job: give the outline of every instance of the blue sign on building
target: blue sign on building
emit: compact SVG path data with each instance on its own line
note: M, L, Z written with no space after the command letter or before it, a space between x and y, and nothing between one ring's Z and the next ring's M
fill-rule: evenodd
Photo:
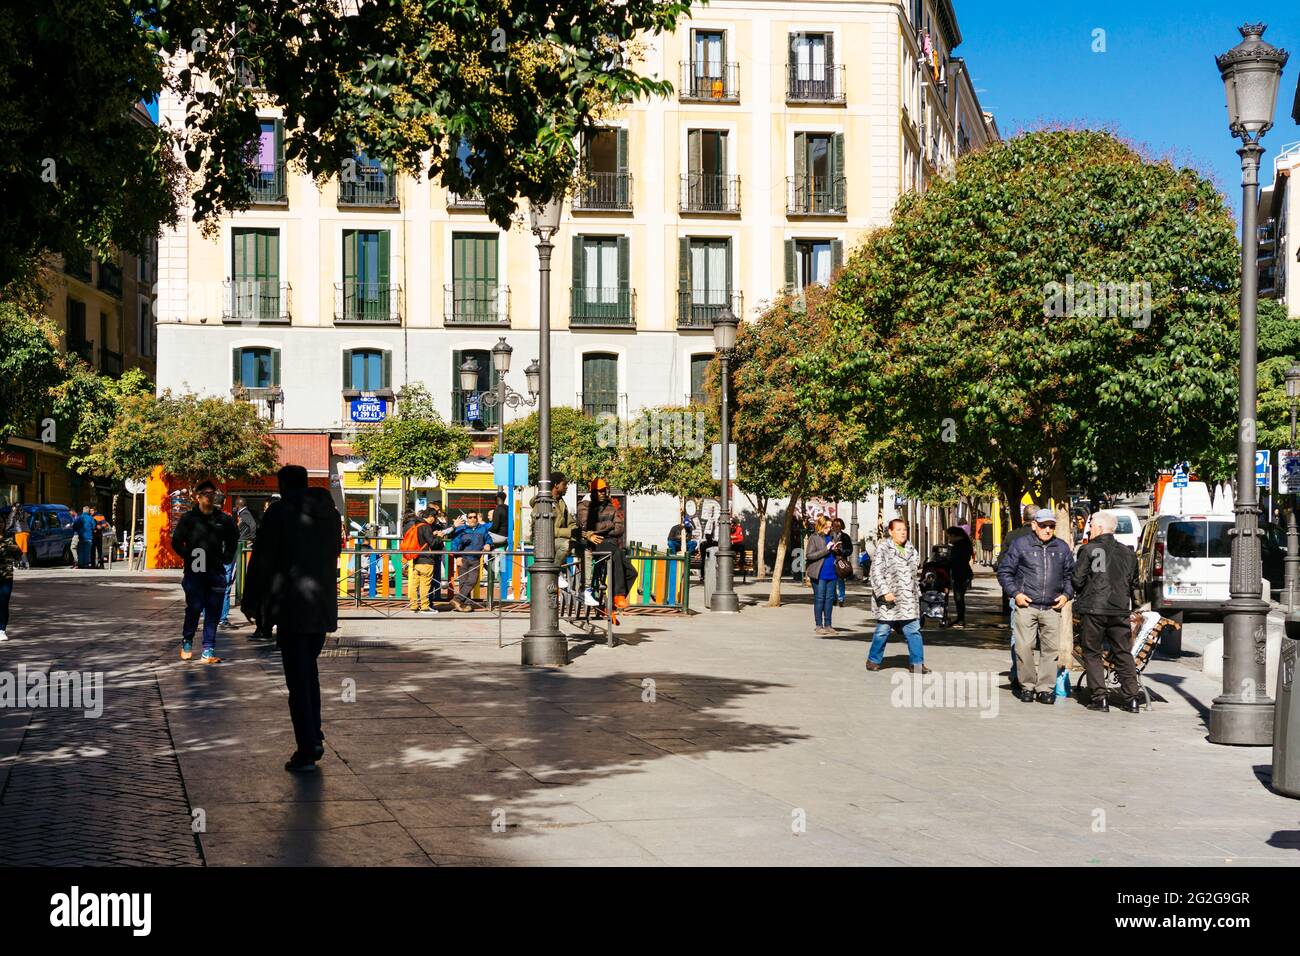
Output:
M386 417L386 403L384 399L373 397L364 397L351 400L350 405L350 420L359 423L375 423L383 421Z
M480 410L480 396L476 393L472 393L467 397L466 408L466 419L470 422L477 420L481 417Z

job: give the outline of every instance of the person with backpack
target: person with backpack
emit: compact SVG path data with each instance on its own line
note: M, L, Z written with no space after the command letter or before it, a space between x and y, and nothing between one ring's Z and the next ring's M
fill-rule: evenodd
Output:
M434 550L441 544L440 533L435 527L438 512L430 508L420 513L404 534L401 543L401 550L404 558L412 559L410 598L407 608L414 613L437 613L437 608L432 606L431 599L436 565L439 559Z

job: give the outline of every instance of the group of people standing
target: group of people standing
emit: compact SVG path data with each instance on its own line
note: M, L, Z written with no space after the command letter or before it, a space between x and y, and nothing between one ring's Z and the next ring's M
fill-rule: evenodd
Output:
M479 513L470 511L451 521L439 506L433 505L418 513L408 512L402 523L404 555L411 557L411 580L408 609L415 613L438 613L432 603L440 599L442 588L441 572L446 554L460 554L457 571L450 599L453 609L462 612L472 610L472 595L481 575L481 560L478 555L507 545L508 511L504 493L498 493L490 524L481 520Z

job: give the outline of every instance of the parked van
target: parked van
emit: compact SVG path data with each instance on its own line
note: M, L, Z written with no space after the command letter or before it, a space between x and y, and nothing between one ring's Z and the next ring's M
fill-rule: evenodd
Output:
M75 535L72 525L75 515L67 506L56 504L22 505L26 523L30 533L28 547L29 560L34 564L41 562L54 563L73 563L72 541ZM7 519L12 506L0 509L0 524Z
M1106 510L1115 516L1116 522L1115 539L1121 543L1126 545L1132 550L1136 551L1140 541L1142 530L1142 523L1134 510L1130 508L1111 508ZM1092 516L1090 514L1084 526L1084 540L1090 539L1091 533Z

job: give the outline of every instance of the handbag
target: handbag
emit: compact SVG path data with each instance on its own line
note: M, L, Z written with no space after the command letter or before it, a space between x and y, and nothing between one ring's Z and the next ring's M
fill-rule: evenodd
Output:
M852 577L852 565L848 558L842 555L835 558L834 567L837 577L841 579L847 579Z

